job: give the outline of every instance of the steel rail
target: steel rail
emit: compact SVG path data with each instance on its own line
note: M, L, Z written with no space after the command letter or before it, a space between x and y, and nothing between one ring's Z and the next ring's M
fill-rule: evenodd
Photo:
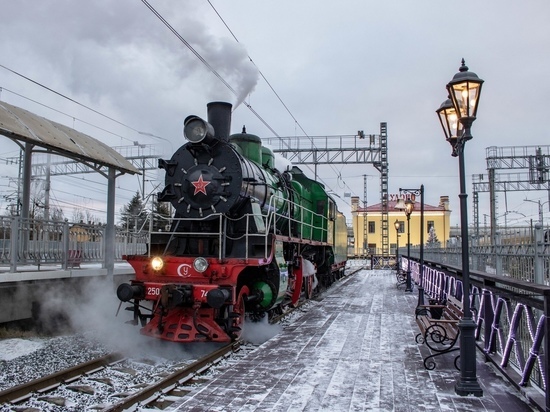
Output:
M237 341L224 346L198 360L186 367L175 372L164 378L129 396L117 403L102 410L104 412L115 412L127 410L132 410L132 406L136 405L141 402L149 403L176 387L178 384L182 384L186 381L192 379L196 373L205 369L210 365L214 364L216 360L223 357L229 353L234 352L240 348L241 342Z
M112 353L107 355L43 377L0 391L0 404L13 403L19 403L31 397L35 393L42 393L56 388L62 384L71 382L81 376L97 371L126 359L122 354ZM163 393L167 392L177 385L193 378L196 373L206 368L209 364L213 364L218 359L231 352L236 352L242 343L238 341L227 345L196 361L190 365L177 371L140 391L129 396L115 405L107 407L104 411L111 412L126 410L140 402L153 400ZM358 267L353 269L343 277L347 278L365 267ZM288 316L289 312L275 317L275 321ZM300 304L294 309L300 308Z
M41 392L55 388L63 383L74 379L85 374L104 368L105 366L113 364L125 359L123 355L116 353L112 353L105 356L92 360L38 379L0 391L0 404L9 403L15 403L20 402L31 397L34 392Z

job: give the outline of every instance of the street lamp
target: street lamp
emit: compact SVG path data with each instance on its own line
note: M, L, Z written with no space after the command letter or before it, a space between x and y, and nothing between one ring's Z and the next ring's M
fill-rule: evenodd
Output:
M407 264L406 283L406 287L405 292L413 292L411 277L410 262L410 216L414 208L414 202L409 199L405 201L400 198L395 207L397 209L403 210L407 218L407 257L408 261Z
M419 189L413 189L399 188L400 195L401 193L410 194L415 196L420 196L420 253L419 272L418 299L417 308L425 304L424 299L423 277L424 257L424 185L422 184ZM401 198L395 207L403 209L401 205L405 205Z
M483 392L478 382L476 368L476 355L475 332L476 324L473 320L470 305L469 255L468 246L468 233L467 200L464 161L464 148L466 141L472 139L471 130L472 123L476 118L476 114L483 81L474 72L469 72L463 58L458 72L446 86L449 97L436 112L439 117L446 139L452 145L452 156L459 157L461 231L462 253L463 301L463 318L459 321L460 341L460 377L455 386L455 391L458 395L465 396L472 394L476 396L482 396Z
M399 260L399 251L398 253L399 245L399 236L400 222L396 219L394 223L394 226L396 230L396 263L397 271L398 273L400 269Z

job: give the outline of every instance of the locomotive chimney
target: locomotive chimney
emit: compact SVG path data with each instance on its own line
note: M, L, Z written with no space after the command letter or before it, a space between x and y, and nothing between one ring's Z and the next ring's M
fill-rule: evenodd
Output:
M223 141L228 141L229 139L231 124L231 114L232 104L225 102L212 102L207 104L207 109L208 121L213 127L215 131L215 137Z

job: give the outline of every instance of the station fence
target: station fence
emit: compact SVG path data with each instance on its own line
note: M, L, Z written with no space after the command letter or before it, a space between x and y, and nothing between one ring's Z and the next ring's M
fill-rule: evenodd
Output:
M9 266L11 273L24 266L31 266L39 268L43 265L60 265L63 269L78 266L83 263L105 262L105 226L80 223L71 223L67 221L56 221L32 219L25 219L18 217L0 217L0 266ZM147 249L148 233L131 231L115 228L115 261L122 261L122 256L126 254L145 254Z
M476 324L476 339L478 348L482 350L487 360L492 362L516 387L522 391L543 410L550 410L550 395L548 389L548 372L550 365L550 295L549 276L550 246L544 238L542 227L535 227L534 242L527 244L499 244L497 235L496 245L473 246L469 247L470 304L472 309L472 316ZM400 249L400 267L406 271L410 264L411 277L418 286L422 286L427 297L441 303L450 295L462 301L464 292L462 288L462 252L460 247L446 248L424 248L424 266L421 274L420 265L420 247L411 248L409 260L405 249Z
M513 383L544 409L550 410L550 395L548 389L548 372L550 364L550 246L542 228L535 225L533 242L516 244L500 241L497 235L494 244L476 245L469 247L470 279L470 299L476 330L477 345L489 360ZM8 267L12 273L22 266L60 265L64 269L86 263L105 262L105 227L100 225L7 217L0 217L0 267ZM409 257L404 247L399 250L399 266L406 271L410 264L412 278L417 285L421 285L429 298L442 302L450 294L461 301L463 295L462 284L462 252L461 247L423 248L424 266L420 274L420 247L411 247ZM130 231L116 227L115 232L115 261L122 261L122 255L147 254L148 231ZM372 269L395 267L395 258L373 255L370 259Z

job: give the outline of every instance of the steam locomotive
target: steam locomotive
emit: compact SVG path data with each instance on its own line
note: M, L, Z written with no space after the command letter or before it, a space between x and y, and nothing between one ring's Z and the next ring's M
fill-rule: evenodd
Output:
M327 287L343 275L346 261L347 229L344 216L320 183L310 179L297 167L276 167L276 158L271 150L263 146L260 137L245 132L230 135L232 105L224 102L214 102L207 105L208 122L196 116L188 116L184 122L184 134L188 141L175 152L170 160L159 160L159 167L165 170L165 188L157 196L159 202L170 202L174 211L165 231L151 233L147 254L123 256L135 270L135 279L118 287L117 296L121 302L129 302L134 324L142 324L141 334L176 342L228 342L240 337L246 316L253 320L276 313L285 305L296 305L300 299L310 299L317 290Z

